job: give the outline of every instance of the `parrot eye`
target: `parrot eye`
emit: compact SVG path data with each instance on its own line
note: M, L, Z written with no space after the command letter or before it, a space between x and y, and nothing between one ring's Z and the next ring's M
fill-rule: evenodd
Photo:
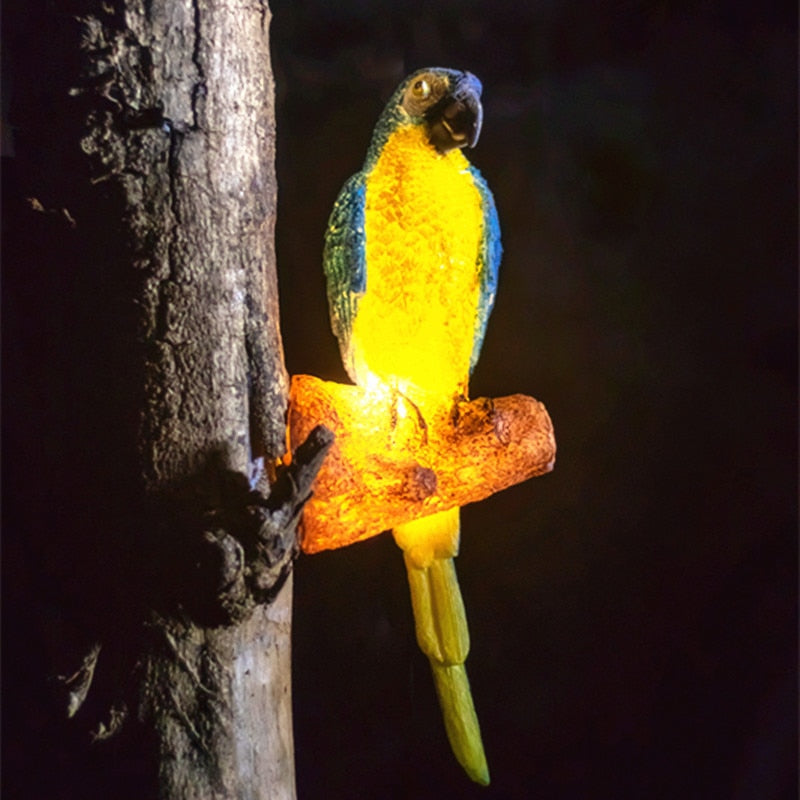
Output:
M412 86L412 93L415 99L424 100L430 96L431 92L430 84L424 79L420 77Z

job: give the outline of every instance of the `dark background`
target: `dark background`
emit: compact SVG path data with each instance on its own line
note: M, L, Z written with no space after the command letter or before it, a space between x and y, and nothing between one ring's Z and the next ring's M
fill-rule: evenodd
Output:
M426 661L416 648L402 558L389 536L298 561L295 574L294 691L299 800L330 798L677 798L766 800L797 796L797 278L796 13L773 4L686 2L399 2L272 0L273 63L278 91L279 275L288 370L344 381L335 340L329 329L320 257L327 216L342 182L361 166L373 126L391 90L412 69L434 65L471 69L484 83L485 130L471 157L494 190L506 247L497 302L472 386L473 395L531 394L548 404L560 449L555 471L463 510L459 573L473 640L468 667L492 775L489 789L472 786L449 753ZM71 722L54 725L42 678L63 628L58 586L70 561L33 564L23 556L26 524L57 541L59 503L69 502L70 477L56 476L64 496L51 497L52 473L76 455L84 469L96 447L113 446L117 404L58 370L88 343L59 333L71 325L72 292L90 293L92 279L53 270L53 285L29 284L3 253L4 375L4 526L12 526L3 543L3 798L86 800L95 762L70 742ZM120 793L136 799L139 766L125 742L111 742ZM25 402L53 384L75 402L53 407L43 431ZM71 415L87 412L86 397L98 405L96 439L70 441ZM110 533L95 521L115 502L100 495L95 506L75 512L99 540ZM30 586L53 581L37 598L46 613L34 625L26 612ZM102 483L112 491L125 481L109 473ZM65 262L83 265L80 253L68 253ZM4 160L4 191L14 164ZM41 180L68 180L66 169Z
M484 131L471 157L495 192L505 247L497 302L471 389L475 396L527 392L547 403L559 447L555 471L463 510L459 575L473 639L468 667L492 775L489 789L471 786L449 753L426 661L416 648L402 558L389 535L342 550L300 559L295 572L294 700L299 794L303 798L723 798L765 800L796 797L796 294L795 17L755 4L549 2L273 2L274 65L279 99L278 136L279 215L277 235L283 330L288 370L346 381L328 320L320 253L327 216L342 182L362 164L373 125L391 91L409 71L432 65L471 69L484 83Z

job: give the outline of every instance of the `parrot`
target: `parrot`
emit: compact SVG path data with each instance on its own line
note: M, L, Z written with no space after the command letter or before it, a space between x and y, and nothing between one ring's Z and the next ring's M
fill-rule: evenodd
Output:
M495 200L484 178L462 152L476 145L482 128L481 81L470 72L436 67L418 70L403 80L389 99L373 131L363 168L346 181L336 200L326 229L323 256L331 323L346 371L356 385L390 392L413 409L421 430L453 414L457 403L468 398L468 380L476 364L495 297L502 249ZM428 658L451 750L469 777L484 786L489 784L489 771L465 666L470 637L454 564L460 540L460 510L454 507L397 526L392 533L404 555L418 645Z

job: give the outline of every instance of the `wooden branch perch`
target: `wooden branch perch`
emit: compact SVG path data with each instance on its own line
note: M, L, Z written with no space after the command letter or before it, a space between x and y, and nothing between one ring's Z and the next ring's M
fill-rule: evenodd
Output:
M304 374L291 379L289 425L292 450L304 440L313 426L321 423L334 432L335 441L319 473L313 495L304 508L300 545L308 553L341 547L375 535L411 519L474 502L521 481L553 470L556 448L552 423L543 403L522 394L493 399L482 398L457 404L450 417L424 421L415 408L399 395L369 393L363 388L324 381Z

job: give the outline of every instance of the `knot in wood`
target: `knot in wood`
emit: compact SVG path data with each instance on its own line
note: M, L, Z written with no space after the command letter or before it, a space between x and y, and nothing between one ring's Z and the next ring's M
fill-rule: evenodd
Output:
M409 481L409 494L415 501L421 501L430 496L436 493L438 484L437 476L434 470L417 464L410 472Z

